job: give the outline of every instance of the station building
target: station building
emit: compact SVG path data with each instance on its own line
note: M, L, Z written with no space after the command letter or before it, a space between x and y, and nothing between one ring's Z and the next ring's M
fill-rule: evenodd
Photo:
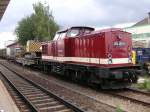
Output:
M130 27L125 28L124 30L133 34L132 35L133 44L137 44L137 45L142 47L143 45L147 47L150 47L150 13L148 13L148 16L143 19L132 26Z

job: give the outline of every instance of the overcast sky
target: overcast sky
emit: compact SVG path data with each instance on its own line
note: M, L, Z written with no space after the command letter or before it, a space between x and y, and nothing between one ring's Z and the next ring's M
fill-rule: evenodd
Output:
M140 1L134 0L11 0L11 1L0 24L0 48L2 45L2 41L10 40L15 38L15 36L11 34L13 33L16 26L18 21L19 21L24 17L33 13L32 4L37 2L40 1L45 4L45 1L49 4L54 16L56 21L57 21L60 26L65 27L76 25L81 25L98 27L113 26L117 24L135 23L136 22L142 19L147 16L147 14L150 10L150 0L138 0ZM9 35L9 37L7 37L7 32ZM5 35L7 38L3 39Z

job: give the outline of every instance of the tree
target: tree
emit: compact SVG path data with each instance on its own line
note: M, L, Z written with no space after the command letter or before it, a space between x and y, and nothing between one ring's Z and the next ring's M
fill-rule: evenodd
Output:
M23 18L18 24L18 26L16 28L15 32L17 35L19 42L23 45L25 45L27 40L40 40L38 41L52 40L56 32L59 28L58 24L56 23L52 14L52 10L50 13L49 10L49 6L45 6L41 3L40 2L36 4L33 4L34 13L32 14L28 17Z
M33 21L31 18L32 17L25 17L27 18L23 18L18 24L17 29L16 27L15 32L18 38L18 40L22 45L26 45L26 43L28 40L32 40L35 39L35 35L33 34L34 30L34 26Z

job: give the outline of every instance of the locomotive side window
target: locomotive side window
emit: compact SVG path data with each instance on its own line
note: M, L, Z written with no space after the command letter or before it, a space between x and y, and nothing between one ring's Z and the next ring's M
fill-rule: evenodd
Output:
M85 34L91 33L91 30L89 29L85 29L84 31L84 35Z
M78 36L80 32L79 33L79 29L73 29L66 35L69 37L73 37Z
M57 40L58 39L60 34L58 33L57 32L53 40Z

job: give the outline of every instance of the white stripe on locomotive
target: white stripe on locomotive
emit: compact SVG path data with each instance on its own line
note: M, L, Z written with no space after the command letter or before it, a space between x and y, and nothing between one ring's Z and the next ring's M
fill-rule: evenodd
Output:
M62 62L66 61L79 62L85 63L100 64L108 64L109 59L107 58L91 58L77 57L60 57L46 56L42 56L42 59L49 60L61 61ZM123 64L130 63L129 60L129 58L112 58L112 63L110 64Z

